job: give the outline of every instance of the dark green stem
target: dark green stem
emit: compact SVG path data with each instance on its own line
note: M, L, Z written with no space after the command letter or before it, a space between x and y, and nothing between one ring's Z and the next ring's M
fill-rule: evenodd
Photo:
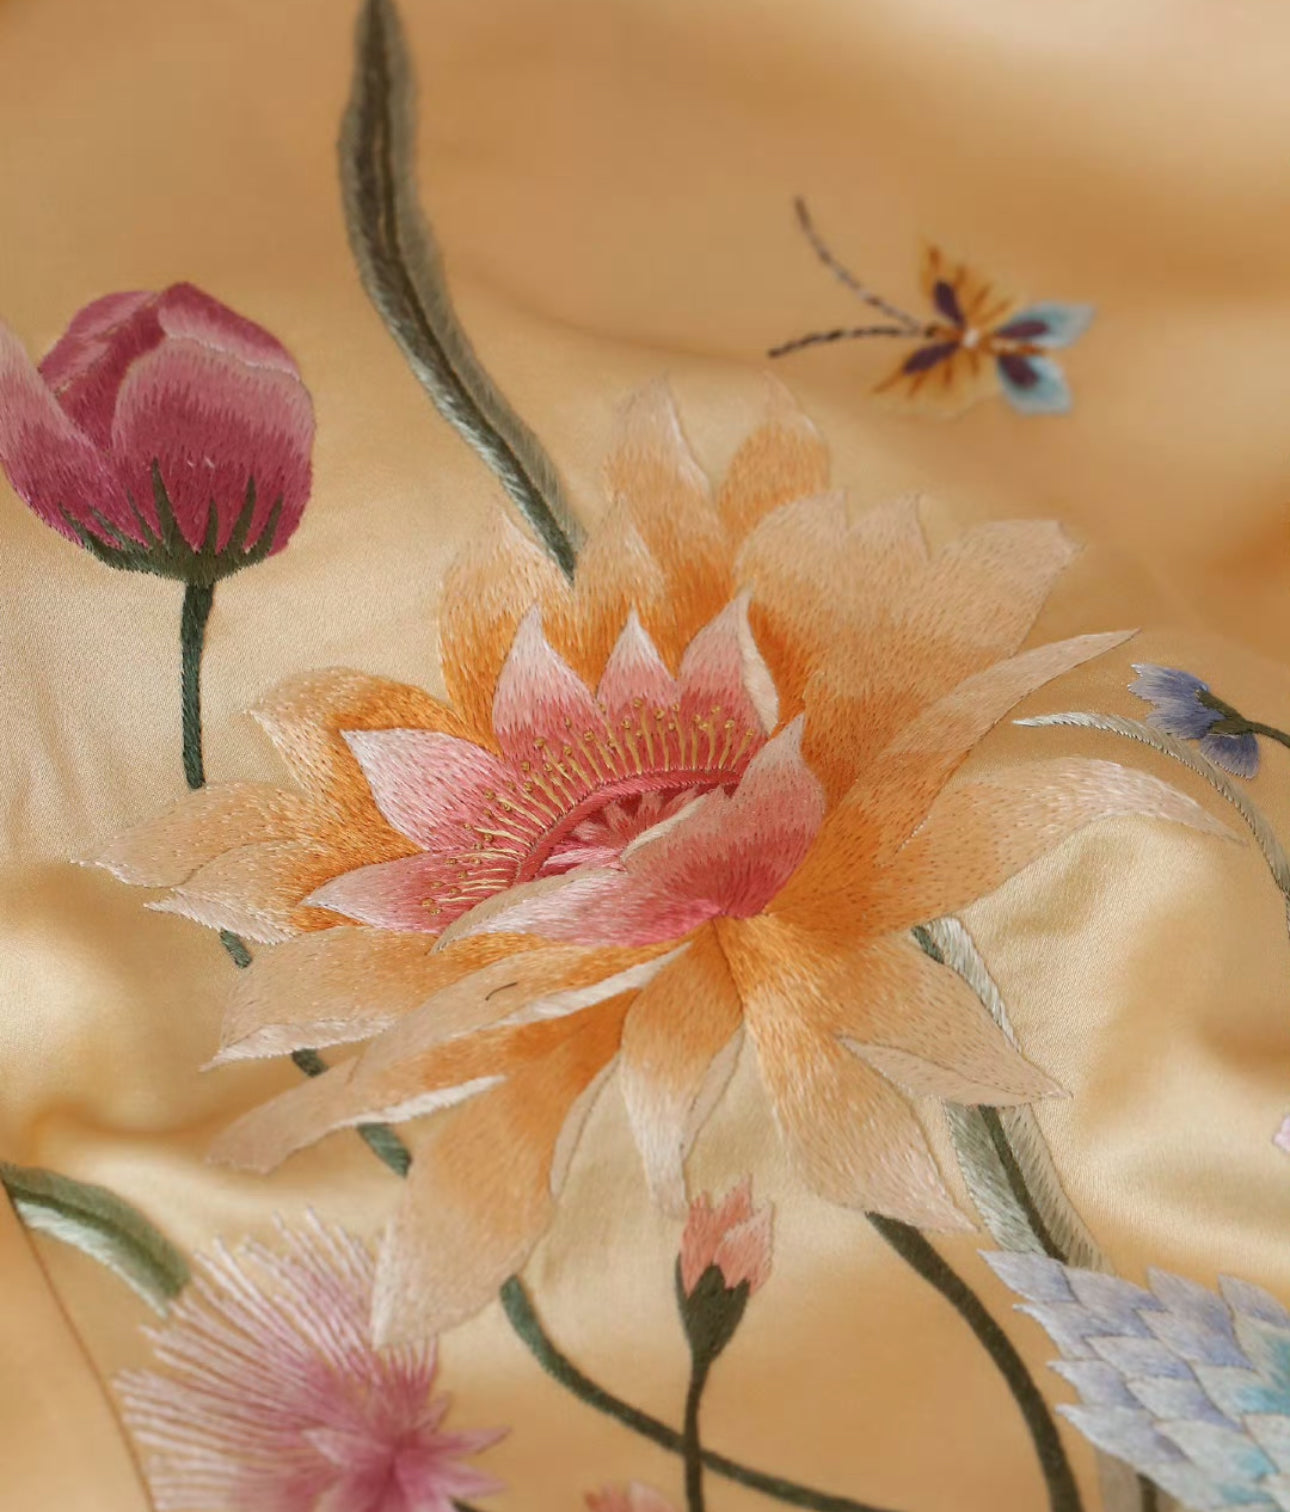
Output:
M1015 1348L977 1296L918 1230L894 1219L871 1213L868 1220L883 1239L957 1310L987 1352L1010 1389L1028 1428L1044 1475L1051 1512L1082 1512L1082 1503L1076 1482L1047 1403Z
M357 1125L357 1131L373 1152L396 1176L406 1177L411 1166L411 1154L407 1147L388 1125L379 1123ZM306 1076L314 1077L323 1074L329 1067L313 1048L292 1051L291 1060Z
M1251 733L1269 738L1285 746L1290 748L1290 734L1272 726L1254 721L1245 721L1245 730Z
M191 583L186 585L181 618L181 691L183 763L188 787L195 790L205 785L201 714L201 666L207 624L213 603L214 585Z
M665 1449L680 1456L684 1452L684 1436L666 1424L604 1390L568 1359L547 1335L519 1278L513 1276L500 1288L500 1299L513 1329L537 1361L555 1381L590 1406ZM874 1506L849 1498L820 1492L779 1477L764 1474L705 1448L700 1451L701 1462L707 1469L736 1484L752 1489L781 1502L816 1512L883 1512Z
M709 1364L696 1357L692 1363L691 1375L686 1399L683 1429L683 1455L687 1512L705 1512L703 1481L704 1468L699 1425L700 1406L708 1375Z

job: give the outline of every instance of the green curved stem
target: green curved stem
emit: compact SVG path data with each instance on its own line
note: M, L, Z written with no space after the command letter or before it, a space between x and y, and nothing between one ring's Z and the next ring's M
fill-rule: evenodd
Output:
M1045 1480L1051 1512L1083 1512L1080 1494L1050 1409L1014 1346L971 1288L917 1229L896 1220L872 1213L867 1215L872 1226L894 1251L955 1308L984 1347L1010 1389L1030 1433Z
M687 1512L706 1512L703 1485L704 1467L699 1425L699 1413L703 1392L706 1386L709 1366L695 1359L692 1368L684 1412L682 1457L684 1463Z
M520 1278L512 1276L500 1289L500 1299L512 1327L542 1368L559 1384L587 1404L672 1453L684 1454L684 1436L668 1425L606 1391L569 1360L547 1335ZM701 1463L706 1469L730 1481L784 1503L818 1512L883 1512L877 1507L848 1498L817 1491L780 1477L767 1475L705 1448L700 1451Z
M190 789L199 789L205 784L201 713L201 667L207 625L213 602L214 586L189 582L186 586L181 617L181 681L182 747L185 776Z

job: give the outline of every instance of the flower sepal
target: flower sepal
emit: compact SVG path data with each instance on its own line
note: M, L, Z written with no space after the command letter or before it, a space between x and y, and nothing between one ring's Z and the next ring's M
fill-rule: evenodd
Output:
M722 1353L733 1337L743 1317L751 1292L750 1281L743 1280L733 1287L729 1285L719 1265L715 1263L709 1265L692 1290L687 1292L683 1279L681 1261L676 1265L676 1285L678 1309L695 1364L709 1366Z

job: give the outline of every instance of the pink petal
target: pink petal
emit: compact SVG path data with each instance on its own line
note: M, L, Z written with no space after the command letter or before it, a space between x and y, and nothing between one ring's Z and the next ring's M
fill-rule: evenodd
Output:
M1284 1152L1290 1154L1290 1115L1287 1115L1273 1136L1272 1142Z
M584 734L589 730L602 737L607 734L604 716L588 689L548 643L543 629L540 610L534 606L521 621L497 683L493 707L493 728L505 756L516 763L543 760L543 749L552 762L561 762L563 749L569 744L582 751ZM581 789L589 786L584 782L578 783L574 772L572 781Z
M169 286L159 298L157 311L160 324L167 336L192 340L218 351L227 353L246 365L276 369L299 379L298 368L286 348L266 330L191 284L185 282Z
M194 339L173 337L135 362L120 385L113 428L113 454L125 485L139 498L152 498L154 461L158 466L183 537L196 550L206 538L210 511L217 511L216 549L226 548L246 504L249 484L255 483L255 507L241 547L247 551L257 544L274 510L280 506L271 550L282 549L298 523L310 490L314 417L309 393L294 373L279 366L250 365L237 356Z
M132 362L161 343L164 334L157 313L158 296L145 290L106 295L79 311L62 337L40 363L40 374L55 395L61 407L103 452L110 449L113 417L119 388Z
M607 662L595 697L613 723L626 716L634 716L639 706L668 708L680 701L680 687L668 670L651 638L633 608Z
M772 677L757 647L748 622L748 596L742 593L694 637L685 651L680 670L682 719L686 727L694 717L704 718L717 713L718 719L733 718L739 727L769 733L778 720L778 697Z
M449 887L441 857L424 853L361 867L335 877L303 900L304 905L329 909L348 918L382 929L436 933L466 909L465 903L453 913L444 908L442 900ZM437 901L440 910L432 911Z
M42 520L71 540L78 537L65 515L103 540L111 537L95 520L94 512L136 542L144 535L111 463L61 409L55 397L12 331L0 324L0 461L13 487Z
M734 1289L744 1282L749 1284L750 1295L760 1289L769 1277L771 1269L773 1218L772 1210L767 1206L744 1221L728 1229L716 1249L714 1260L720 1269L728 1288Z
M490 802L485 795L513 778L510 770L488 752L470 742L451 735L421 730L346 732L345 739L358 760L382 814L398 831L428 850L453 851L463 844L475 845L477 838L470 827L479 823Z

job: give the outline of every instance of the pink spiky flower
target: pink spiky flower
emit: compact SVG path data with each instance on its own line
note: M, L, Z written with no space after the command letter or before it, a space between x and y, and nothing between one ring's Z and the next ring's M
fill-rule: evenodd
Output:
M768 1204L756 1209L753 1203L751 1177L746 1177L715 1206L706 1192L692 1201L681 1244L680 1277L685 1296L693 1296L705 1273L714 1266L720 1271L725 1290L733 1291L746 1282L749 1296L757 1291L770 1276L772 1253L772 1209Z
M585 1499L589 1512L675 1512L673 1505L657 1490L638 1482L618 1486L607 1486L596 1492L588 1493Z
M505 1430L443 1432L449 1398L432 1398L437 1353L432 1339L375 1349L369 1327L374 1264L366 1247L347 1233L324 1225L311 1214L299 1230L279 1224L280 1251L245 1241L234 1254L221 1247L198 1261L198 1274L171 1312L167 1327L148 1331L162 1371L126 1372L116 1383L128 1423L150 1455L146 1473L158 1512L372 1512L454 1512L455 1498L497 1492L500 1483L461 1462L498 1441Z

